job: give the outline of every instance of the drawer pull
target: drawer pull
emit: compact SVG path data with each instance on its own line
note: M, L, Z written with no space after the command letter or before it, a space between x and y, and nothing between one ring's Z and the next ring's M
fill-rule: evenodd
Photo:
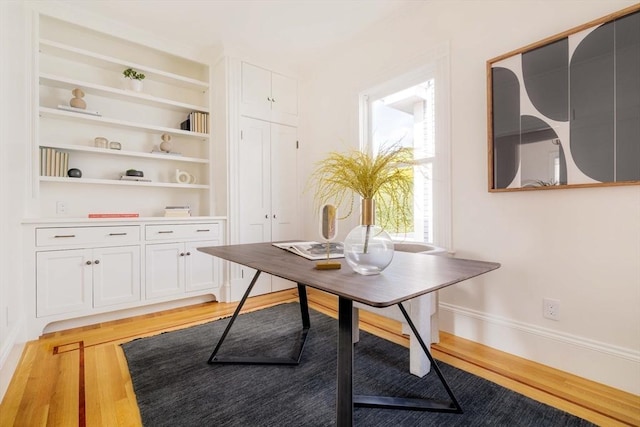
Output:
M198 229L197 232L208 232L211 230L209 229Z
M88 260L87 262L86 260L86 265L91 265L92 263L92 261Z
M174 232L171 230L167 231L158 231L158 234L170 234Z
M72 238L77 237L73 234L69 235L55 235L54 238Z
M109 236L126 236L127 234L126 232L123 232L119 233L109 233Z

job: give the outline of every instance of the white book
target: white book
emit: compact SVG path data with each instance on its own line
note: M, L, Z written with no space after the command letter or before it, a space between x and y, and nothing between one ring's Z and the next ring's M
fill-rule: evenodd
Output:
M121 180L130 181L147 182L151 182L151 180L150 179L146 179L142 177L139 177L122 175L120 178Z
M282 242L272 243L273 246L286 250L295 254L311 260L320 260L327 259L327 243L323 243L312 241L299 241L295 242ZM329 258L333 259L336 258L344 258L343 248L343 244L340 242L329 242Z

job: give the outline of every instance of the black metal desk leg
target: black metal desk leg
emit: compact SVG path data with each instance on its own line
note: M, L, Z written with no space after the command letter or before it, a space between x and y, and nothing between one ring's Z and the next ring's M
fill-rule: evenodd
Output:
M305 284L298 283L297 285L298 289L298 293L301 312L303 328L308 329L310 328L310 321L308 303L306 288Z
M354 396L354 405L358 407L370 407L392 409L399 409L416 410L437 412L462 413L462 409L436 363L411 319L405 309L402 303L397 303L400 309L421 347L431 362L431 367L434 370L449 396L450 401L446 401L427 398L410 398L383 396L368 396L358 395Z
M435 360L432 356L428 348L411 319L403 305L399 302L398 306L411 329L415 337L431 362L431 367L433 368L445 389L451 400L451 411L457 413L463 413L462 409L460 405L441 372Z
M209 359L207 363L212 364L215 357L233 324L238 316L250 293L258 279L260 275L261 271L257 270L250 284L245 292L224 331Z
M353 372L353 343L352 339L353 319L353 301L347 298L339 297L339 304L338 349L337 372L337 427L351 427L353 423L353 390L352 386L353 382L352 376Z
M298 288L302 321L302 328L296 339L290 357L241 356L237 355L225 356L217 356L218 352L229 331L239 314L246 300L260 275L260 271L257 271L250 284L243 296L208 361L209 364L235 364L258 365L299 365L310 327L310 320L306 290L306 286L299 283Z

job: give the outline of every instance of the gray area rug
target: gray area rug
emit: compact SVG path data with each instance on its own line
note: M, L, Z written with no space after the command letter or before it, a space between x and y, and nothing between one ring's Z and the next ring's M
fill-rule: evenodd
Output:
M311 327L300 366L208 365L207 361L229 318L123 344L144 426L335 426L337 321L311 309ZM464 414L452 414L384 409L354 408L354 425L362 426L592 426L589 422L523 396L486 380L440 362L439 366L463 409ZM408 349L361 331L361 340L355 347L354 378L354 394L363 394L414 397L430 397L448 400L445 390L433 371L421 379L409 374L409 354ZM232 355L289 356L301 327L300 310L298 303L286 303L238 317L220 351L219 356Z

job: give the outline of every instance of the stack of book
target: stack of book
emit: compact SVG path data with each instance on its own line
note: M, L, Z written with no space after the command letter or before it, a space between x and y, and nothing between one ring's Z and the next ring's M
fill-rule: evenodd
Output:
M204 133L209 133L209 126L208 113L198 112L194 112L196 111L190 113L187 119L180 124L180 129L193 132Z
M165 217L190 217L190 207L188 206L166 206L165 209Z
M69 153L60 151L47 147L40 147L40 176L67 177L67 172L69 168Z

